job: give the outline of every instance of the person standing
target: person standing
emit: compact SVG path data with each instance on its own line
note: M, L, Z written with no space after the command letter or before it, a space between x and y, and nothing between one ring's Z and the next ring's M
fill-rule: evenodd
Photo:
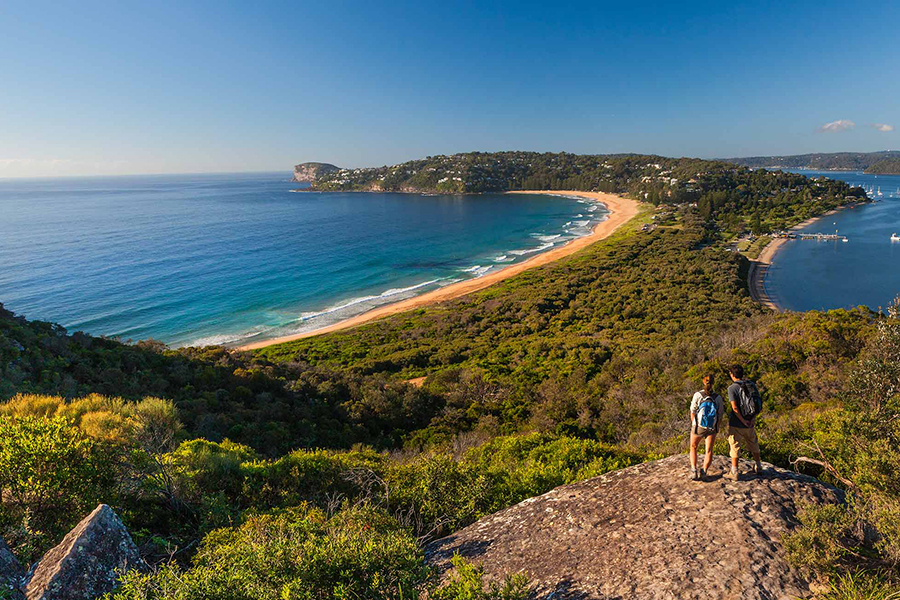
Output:
M724 413L724 399L714 391L714 377L711 373L703 377L703 389L695 393L690 404L691 423L690 448L691 479L697 481L703 480L710 467L713 455L712 451L719 428L721 418ZM698 447L701 440L705 440L705 455L703 467L698 471L697 465L698 459Z
M756 430L756 418L762 409L762 401L756 384L752 381L744 379L744 370L742 365L735 364L728 368L732 382L727 391L732 410L729 420L729 439L731 462L731 472L724 477L737 481L740 477L738 468L740 451L744 449L750 452L755 461L754 472L759 475L762 471L758 440Z

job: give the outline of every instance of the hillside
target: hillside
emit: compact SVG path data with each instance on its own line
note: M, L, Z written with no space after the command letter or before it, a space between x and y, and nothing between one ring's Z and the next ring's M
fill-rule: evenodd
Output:
M783 168L801 168L817 170L841 170L864 171L872 173L900 173L898 170L882 171L869 170L880 162L900 159L900 151L878 151L880 152L860 153L852 152L822 153L782 156L764 156L722 159L726 162L752 168L774 167Z
M877 174L888 174L895 175L900 174L900 155L896 158L891 158L880 160L874 163L866 169L866 173Z
M57 544L80 519L102 503L119 515L153 572L128 576L116 600L216 597L385 597L476 598L489 584L471 564L444 588L426 562L423 544L459 531L482 518L552 489L685 450L687 403L705 373L715 373L724 392L723 366L740 361L760 387L766 407L759 428L763 458L785 469L803 455L795 468L852 491L861 502L800 513L787 558L804 577L850 577L862 568L867 581L890 590L900 555L896 527L900 455L900 319L864 310L772 314L752 302L746 288L747 258L726 248L737 232L791 224L860 197L845 184L700 161L673 161L668 178L631 181L633 193L646 200L641 214L606 240L477 293L349 330L251 352L233 352L221 347L171 349L151 340L131 345L0 312L0 535L21 563L28 566ZM779 560L766 555L764 565L785 585L796 585ZM507 599L524 598L521 580L511 579ZM728 452L721 437L714 451ZM421 388L406 382L424 376Z
M500 580L509 573L527 574L534 596L597 599L624 597L640 600L701 597L713 600L792 600L811 596L808 581L787 562L783 536L796 527L800 508L842 503L844 493L817 480L768 465L763 476L747 476L746 481L732 482L720 477L728 465L725 459L717 460L708 482L693 482L684 476L688 457L681 455L630 467L556 489L486 517L448 537L433 542L424 549L428 562L447 573L455 555L483 564L489 577Z

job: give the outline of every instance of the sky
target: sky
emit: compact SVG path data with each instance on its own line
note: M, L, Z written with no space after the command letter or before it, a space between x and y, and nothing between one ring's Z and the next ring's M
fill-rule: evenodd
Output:
M0 1L0 178L183 172L287 171L298 162L323 161L346 167L378 166L426 156L468 151L525 150L582 153L633 152L704 158L818 152L900 149L899 2L805 2L568 2L415 0L342 2L65 1Z

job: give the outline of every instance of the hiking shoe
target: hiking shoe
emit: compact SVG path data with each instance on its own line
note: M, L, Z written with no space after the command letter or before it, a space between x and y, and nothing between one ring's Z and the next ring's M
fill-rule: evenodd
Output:
M760 475L763 473L763 469L762 464L758 462L754 465L753 470L756 475Z
M699 467L698 472L698 476L697 480L701 481L705 481L706 477L706 473L704 469Z
M724 478L734 481L739 481L740 477L738 472L734 470L730 471L724 475Z
M691 469L690 472L690 476L691 480L696 481L700 479L697 469Z

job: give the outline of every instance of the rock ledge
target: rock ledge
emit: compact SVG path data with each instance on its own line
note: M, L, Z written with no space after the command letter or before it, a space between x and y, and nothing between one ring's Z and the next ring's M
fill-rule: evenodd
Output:
M688 479L689 459L685 454L645 463L558 488L487 517L450 536L431 543L426 549L427 562L446 572L454 552L483 565L489 577L498 578L509 573L526 572L530 577L535 598L572 599L711 599L786 600L811 596L807 582L786 563L780 538L797 524L795 515L801 504L843 502L843 492L818 480L766 464L766 472L759 477L746 473L750 466L745 463L743 479L737 483L721 478L729 459L716 456L707 482L695 482Z

